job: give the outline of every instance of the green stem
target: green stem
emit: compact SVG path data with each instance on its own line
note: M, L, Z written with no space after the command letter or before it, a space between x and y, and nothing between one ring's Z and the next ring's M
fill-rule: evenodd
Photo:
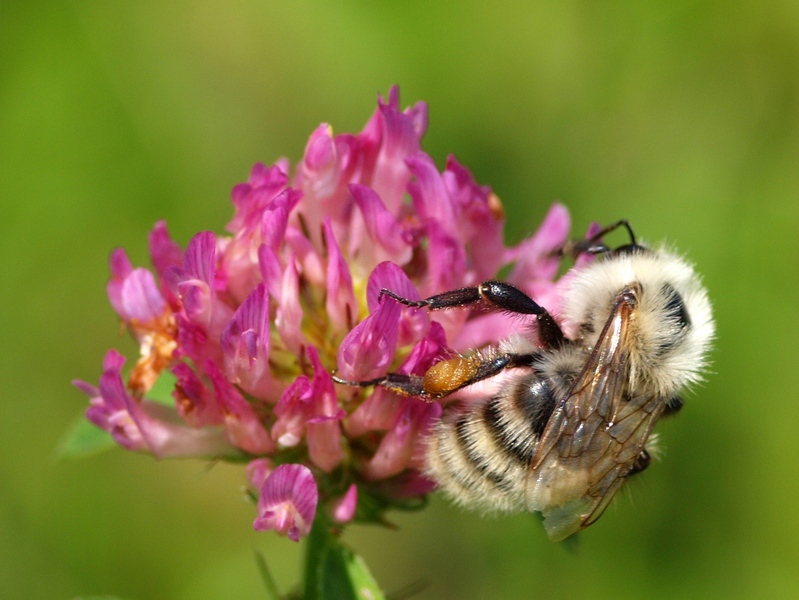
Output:
M330 530L330 524L322 514L317 514L307 539L304 580L304 600L319 600L319 585L323 560L333 536Z
M331 528L331 523L323 516L318 514L307 540L303 600L385 600L385 597L366 566L365 562L350 549Z

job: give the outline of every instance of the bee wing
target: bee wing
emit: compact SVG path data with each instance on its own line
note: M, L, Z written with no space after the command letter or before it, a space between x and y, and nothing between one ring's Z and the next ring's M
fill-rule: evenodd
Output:
M541 512L548 535L552 540L560 540L588 526L598 519L631 470L665 405L657 396L626 397L628 378L628 350L630 343L630 315L635 303L624 291L617 298L611 315L602 331L588 360L564 399L557 404L542 435L528 474L526 499L529 510Z

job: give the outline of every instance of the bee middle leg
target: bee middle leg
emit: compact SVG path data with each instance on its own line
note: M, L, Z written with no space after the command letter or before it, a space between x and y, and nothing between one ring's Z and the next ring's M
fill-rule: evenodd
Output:
M468 356L460 356L434 364L422 375L390 373L383 377L367 381L349 381L333 376L337 383L364 387L376 385L402 395L431 399L441 398L463 388L498 374L507 368L531 366L537 359L538 353L520 354L502 353L478 354ZM483 301L498 309L517 314L536 315L540 343L545 348L556 348L563 345L565 338L561 328L547 310L522 291L508 283L497 281L486 281L477 286L460 288L434 295L422 300L410 300L384 288L380 292L380 301L386 296L405 306L416 308L425 308L432 311L468 306Z

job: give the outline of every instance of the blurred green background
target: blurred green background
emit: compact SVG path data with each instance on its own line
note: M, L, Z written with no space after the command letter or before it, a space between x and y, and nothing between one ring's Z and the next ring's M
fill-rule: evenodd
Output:
M487 520L455 509L438 497L421 514L396 514L399 532L355 526L346 534L389 592L421 580L427 585L417 598L799 598L799 400L796 387L799 272L799 11L798 2L495 2L235 1L126 2L5 0L0 6L0 255L3 261L0 450L0 597L47 599L110 593L127 599L264 598L252 551L264 551L284 591L298 580L302 546L250 529L255 510L242 499L243 470L188 461L163 462L117 450L86 461L58 463L53 452L66 428L85 407L85 397L69 386L72 377L96 381L106 348L132 350L105 298L108 252L121 244L138 264L147 263L146 234L161 217L182 245L201 228L220 231L232 214L228 190L246 177L253 162L300 158L307 136L320 121L330 122L338 132L359 130L392 83L401 85L401 103L430 102L430 127L423 146L440 164L452 152L506 202L509 243L531 233L554 199L569 205L578 234L591 222L628 218L644 239L672 241L700 266L715 304L719 334L708 384L690 395L680 417L661 427L669 453L570 548L550 543L531 516Z

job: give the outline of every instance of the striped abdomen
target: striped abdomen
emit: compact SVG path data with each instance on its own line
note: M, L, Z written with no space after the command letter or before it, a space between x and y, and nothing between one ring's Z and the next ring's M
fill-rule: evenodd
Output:
M554 408L555 398L549 382L532 373L520 378L506 383L497 395L466 410L448 409L429 437L426 455L427 472L449 496L462 505L487 511L511 512L523 509L525 505L525 485L528 471L539 439Z

